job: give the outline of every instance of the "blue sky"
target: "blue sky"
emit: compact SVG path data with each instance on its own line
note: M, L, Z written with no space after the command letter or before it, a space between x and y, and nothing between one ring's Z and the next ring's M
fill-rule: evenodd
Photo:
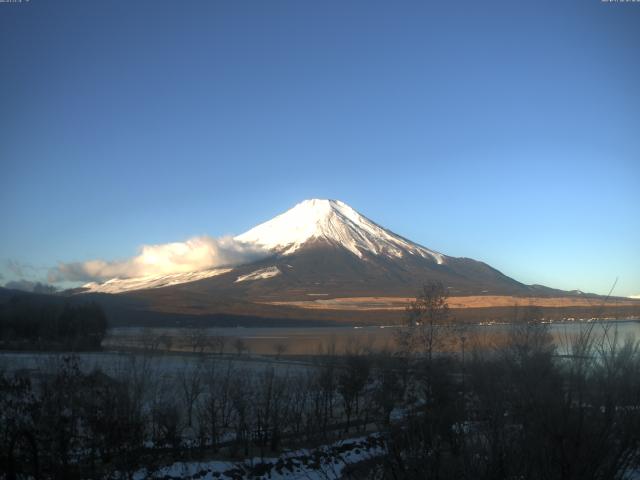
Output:
M58 262L123 259L135 255L141 245L180 241L198 235L238 234L308 198L337 198L397 233L443 253L480 259L521 281L606 294L617 277L616 295L640 295L640 4L587 1L384 2L370 1L114 1L104 2L34 0L0 5L0 200L3 206L0 241L0 283L21 277L41 281Z

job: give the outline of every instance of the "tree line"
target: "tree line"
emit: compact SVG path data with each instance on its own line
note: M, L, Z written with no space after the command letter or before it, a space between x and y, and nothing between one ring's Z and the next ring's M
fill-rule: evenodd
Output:
M68 302L54 301L59 299L51 299L33 295L13 295L8 301L0 305L0 349L55 350L99 350L107 329L107 319L101 307L93 302L73 305Z

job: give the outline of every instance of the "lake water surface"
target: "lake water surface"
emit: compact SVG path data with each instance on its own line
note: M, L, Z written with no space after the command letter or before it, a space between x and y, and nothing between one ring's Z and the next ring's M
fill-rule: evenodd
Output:
M296 355L323 353L334 348L336 352L366 348L393 348L395 344L395 332L404 327L392 326L331 326L333 327L213 328L199 329L122 327L110 329L103 344L106 349L135 348L151 345L161 349L167 346L172 350L186 351L204 348L217 351L222 340L225 352L234 352L239 339L249 352L259 354L274 354L277 350ZM640 339L640 319L619 321L582 321L555 323L546 325L561 351L569 340L584 331L591 330L594 335L607 335L612 339L615 333L619 342L630 335ZM470 346L474 341L486 345L498 343L507 336L513 327L506 324L494 324L490 325L469 325L461 332L456 331L455 336L459 338L463 336Z

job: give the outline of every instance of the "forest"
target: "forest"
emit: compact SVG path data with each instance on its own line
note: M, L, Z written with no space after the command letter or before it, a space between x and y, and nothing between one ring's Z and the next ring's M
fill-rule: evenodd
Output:
M107 319L101 307L93 302L76 304L72 305L64 299L48 295L17 294L10 297L6 302L0 303L0 349L9 350L61 350L82 351L99 350L107 329Z

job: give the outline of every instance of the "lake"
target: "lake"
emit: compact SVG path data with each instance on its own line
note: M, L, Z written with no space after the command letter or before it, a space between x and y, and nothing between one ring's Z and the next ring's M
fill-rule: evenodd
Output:
M381 349L395 347L395 332L404 327L392 326L333 326L331 327L215 328L202 329L122 327L110 329L103 345L106 349L151 348L162 350L168 348L173 351L218 351L222 345L224 351L228 353L235 352L239 339L246 350L255 354L274 354L278 351L288 355L312 355L326 352L334 348L337 353L365 348ZM608 331L609 337L616 331L618 340L632 335L640 340L640 319L619 321L579 321L548 324L548 328L562 351L567 341L589 328L597 335ZM466 326L463 334L469 345L475 342L486 345L498 343L507 336L512 326L505 324ZM455 337L460 335L457 331Z

